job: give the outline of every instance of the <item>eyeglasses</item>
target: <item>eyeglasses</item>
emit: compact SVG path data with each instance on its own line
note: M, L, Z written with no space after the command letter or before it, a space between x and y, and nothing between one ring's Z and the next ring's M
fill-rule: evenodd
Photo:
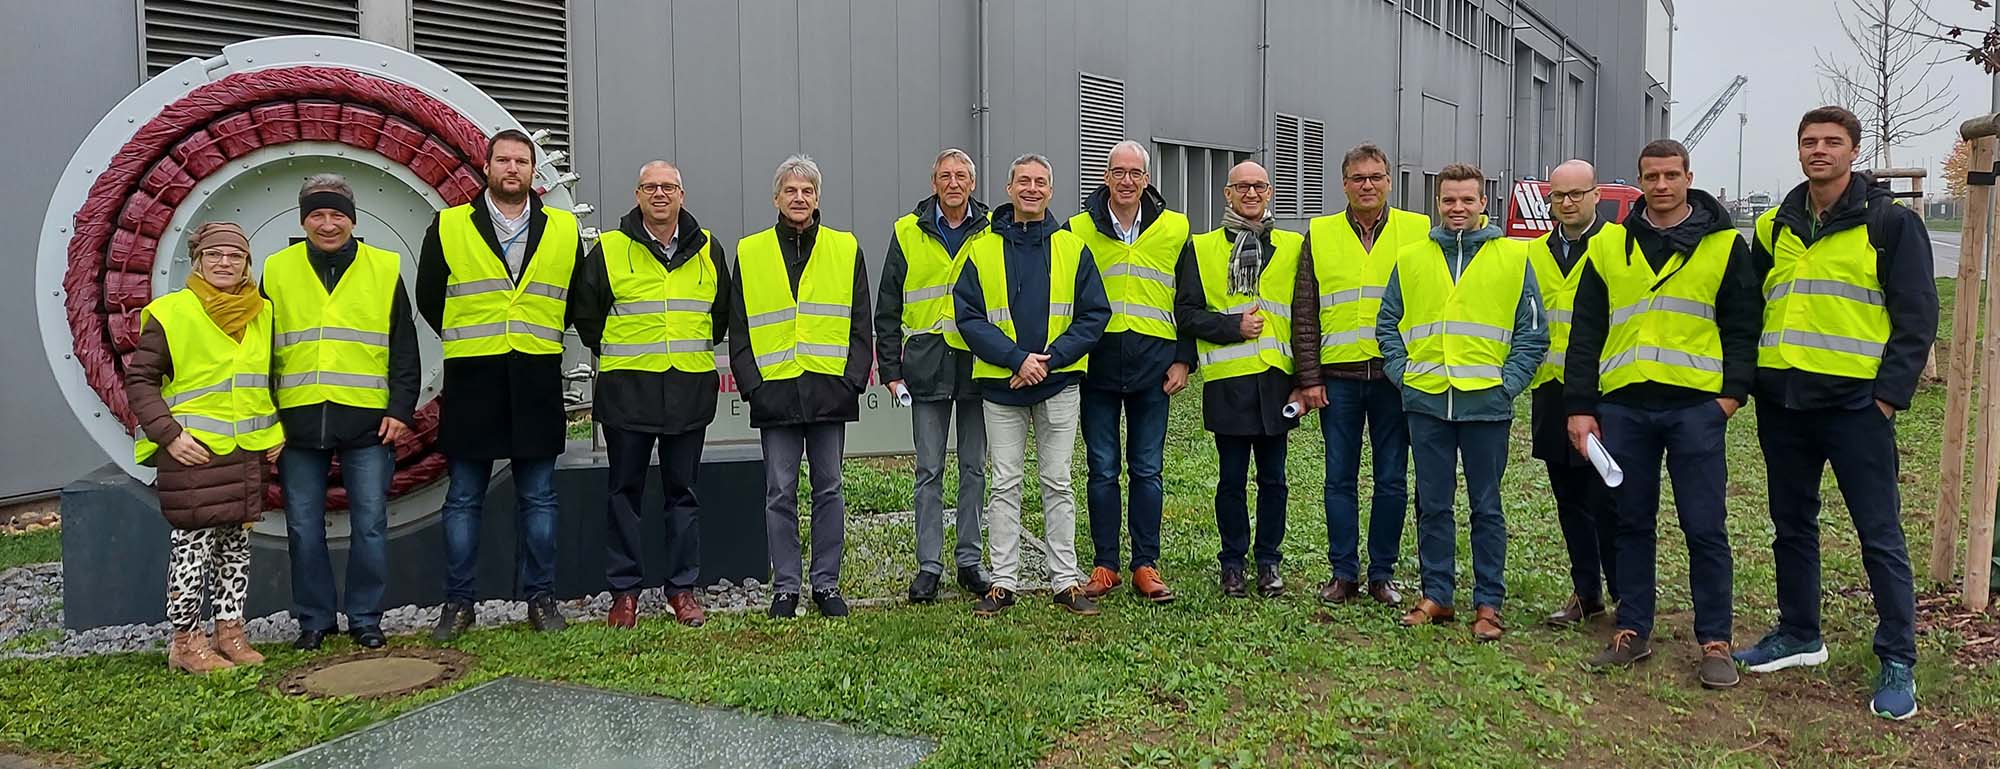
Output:
M223 264L248 261L249 257L247 253L232 249L222 249L213 248L200 251L197 256L201 260L212 263Z
M1226 185L1226 188L1240 195L1259 194L1268 193L1271 189L1271 184L1260 182L1245 182L1243 183L1234 183Z
M1552 203L1559 203L1567 201L1581 201L1588 195L1596 192L1598 188L1594 187L1586 190L1552 191L1547 196L1548 201Z
M665 183L646 183L638 186L638 191L647 195L651 195L664 193L670 195L676 195L681 193L683 188L679 184Z
M1351 175L1344 177L1347 182L1358 186L1379 185L1386 183L1389 178L1386 174L1370 174L1368 175Z
M1129 180L1141 180L1147 177L1148 173L1143 169L1113 168L1108 171L1108 176L1114 180L1124 181Z

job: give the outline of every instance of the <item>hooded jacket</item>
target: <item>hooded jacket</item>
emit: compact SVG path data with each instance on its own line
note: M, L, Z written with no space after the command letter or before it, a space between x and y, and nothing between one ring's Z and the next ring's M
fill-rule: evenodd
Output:
M992 210L992 232L1002 238L1011 313L1016 337L1012 339L986 319L985 295L975 263L967 262L953 291L955 320L973 355L1014 372L1032 351L1049 354L1049 374L1041 383L1016 390L1004 379L979 380L983 399L1006 406L1029 406L1047 400L1078 380L1080 372L1054 370L1072 364L1084 355L1095 355L1112 312L1097 268L1086 247L1082 253L1075 278L1072 317L1069 327L1055 340L1048 337L1048 309L1051 279L1049 238L1062 227L1052 216L1029 222L1015 222L1011 202Z
M759 374L751 344L743 295L744 278L740 253L732 279L728 321L729 362L739 390L750 405L751 427L758 428L858 421L860 410L858 396L868 383L873 362L870 322L869 286L864 256L857 246L850 314L851 319L845 370L840 377L808 371L795 378L766 382ZM821 222L817 209L803 231L780 219L774 227L792 293L796 297L803 271L814 246ZM757 275L753 279L773 279L777 276Z
M1521 295L1517 303L1510 347L1502 367L1502 385L1469 392L1450 386L1444 393L1432 394L1401 385L1409 354L1398 327L1405 309L1398 274L1392 271L1386 286L1376 326L1377 340L1384 357L1384 373L1399 387L1406 412L1417 413L1448 421L1510 421L1513 416L1513 400L1528 387L1548 348L1548 335L1534 273L1531 267L1525 271ZM1479 228L1454 232L1441 224L1430 230L1430 238L1442 248L1449 273L1455 282L1487 242L1502 238L1501 228L1482 219Z
M593 400L593 418L605 427L634 432L674 435L705 428L715 417L720 378L718 372L690 372L674 370L655 372L620 370L598 373ZM656 259L670 271L689 263L706 246L716 276L728 276L723 243L706 237L694 215L683 207L676 222L671 256L645 227L643 214L635 207L621 218L617 230L645 250L605 255L601 241L590 249L569 296L573 323L583 344L595 355L599 354L606 321L616 301L608 274L607 259ZM715 298L710 308L712 342L719 345L725 338L733 285L726 277L717 281Z
M879 379L885 383L903 379L914 401L925 402L980 398L972 377L973 355L950 347L942 334L919 334L906 339L902 330L903 290L909 263L892 231L881 275L875 310L876 357ZM987 206L974 198L968 198L964 237L954 249L938 229L938 199L934 194L918 203L912 212L918 228L956 257L966 243L989 228Z
M1088 367L1087 387L1124 393L1133 393L1162 386L1169 366L1177 361L1192 369L1196 361L1194 339L1183 331L1177 340L1166 340L1140 333L1125 331L1105 334L1091 356ZM1115 222L1109 207L1110 189L1101 184L1085 201L1083 209L1101 234L1112 239L1118 239ZM1154 225L1166 205L1164 197L1149 184L1141 193L1139 233ZM1176 266L1176 274L1186 268L1186 251Z

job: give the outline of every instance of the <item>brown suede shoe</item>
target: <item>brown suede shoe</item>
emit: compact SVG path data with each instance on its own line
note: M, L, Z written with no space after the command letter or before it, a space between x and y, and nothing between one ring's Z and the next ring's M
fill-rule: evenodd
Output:
M669 597L668 602L675 615L678 622L686 627L699 627L705 624L705 611L692 591L684 591Z
M1153 603L1163 604L1172 602L1175 597L1174 593L1164 582L1155 566L1143 566L1133 570L1133 591Z
M1409 612L1400 620L1404 626L1415 626L1450 622L1455 620L1455 612L1452 608L1444 606L1428 598L1424 598Z
M1396 606L1400 604L1402 597L1389 580L1370 580L1367 585L1366 591L1369 596L1378 603L1389 606Z
M1470 628L1474 638L1483 642L1498 641L1504 634L1504 628L1498 610L1490 606L1479 606L1475 613L1475 620Z
M637 611L637 593L619 593L614 594L611 607L606 618L606 624L611 627L628 629L636 627Z
M1093 569L1090 578L1081 588L1085 597L1095 599L1103 596L1122 583L1118 571L1099 566Z
M1344 603L1357 597L1361 593L1357 581L1337 578L1332 578L1322 584L1318 592L1319 601L1330 604Z
M189 632L175 632L170 641L167 662L170 669L201 675L215 671L234 667L233 663L215 653L206 634L198 630Z
M1601 600L1587 603L1573 592L1558 610L1545 618L1545 623L1550 627L1562 629L1572 628L1588 619L1605 614L1607 609Z
M214 650L234 665L258 665L265 661L264 656L253 648L244 633L244 624L242 620L216 621L213 642Z

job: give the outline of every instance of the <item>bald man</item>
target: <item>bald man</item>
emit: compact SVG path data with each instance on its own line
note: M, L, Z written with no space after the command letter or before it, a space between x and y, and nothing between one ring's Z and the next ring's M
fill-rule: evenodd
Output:
M1532 456L1545 462L1569 559L1573 594L1544 621L1552 627L1567 628L1606 613L1606 594L1613 603L1620 599L1616 583L1615 518L1610 490L1588 461L1568 440L1563 392L1563 367L1567 351L1576 285L1588 259L1601 252L1617 252L1626 234L1622 225L1602 220L1597 211L1600 195L1594 167L1584 160L1570 160L1558 166L1550 176L1549 206L1559 225L1530 254L1544 301L1550 338L1548 353L1531 385Z
M1233 166L1222 191L1228 205L1217 228L1189 239L1178 268L1175 312L1181 332L1196 339L1198 365L1205 378L1202 395L1204 427L1214 434L1221 465L1214 503L1220 538L1220 588L1227 597L1246 597L1245 559L1252 551L1245 481L1253 453L1257 464L1258 506L1254 548L1258 593L1266 598L1279 596L1284 589L1279 569L1288 491L1285 475L1287 433L1298 424L1297 410L1287 414L1287 405L1302 400L1292 381L1291 307L1303 235L1276 229L1269 208L1272 190L1266 170L1252 161Z

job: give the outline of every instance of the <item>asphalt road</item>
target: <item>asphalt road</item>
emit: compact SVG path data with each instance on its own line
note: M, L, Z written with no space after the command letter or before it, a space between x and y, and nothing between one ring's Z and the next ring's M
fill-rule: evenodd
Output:
M1955 277L1959 266L1959 249L1961 232L1930 232L1931 237L1935 273L1937 277ZM1752 232L1747 228L1741 228L1745 238L1753 237Z

